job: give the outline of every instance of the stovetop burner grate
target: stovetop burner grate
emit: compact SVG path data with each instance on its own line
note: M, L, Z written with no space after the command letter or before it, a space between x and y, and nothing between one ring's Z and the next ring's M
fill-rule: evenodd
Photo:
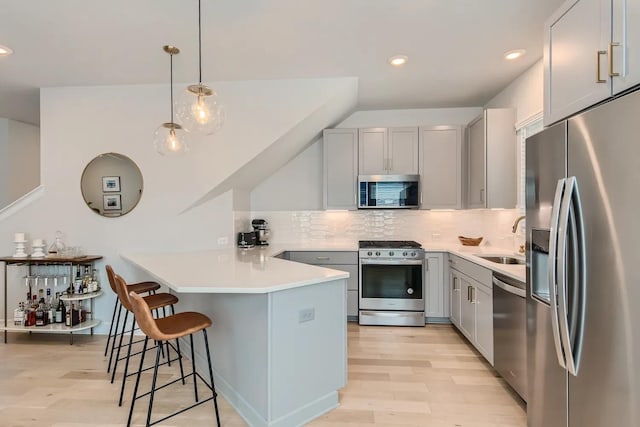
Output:
M373 240L364 240L359 242L359 248L362 249L376 248L403 249L418 249L422 247L420 243L413 241L374 240Z

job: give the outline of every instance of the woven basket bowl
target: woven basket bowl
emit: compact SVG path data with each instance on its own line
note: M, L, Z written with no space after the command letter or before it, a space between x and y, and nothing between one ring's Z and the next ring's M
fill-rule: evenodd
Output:
M459 241L465 246L477 246L480 244L483 239L483 237L473 238L461 236L458 236Z

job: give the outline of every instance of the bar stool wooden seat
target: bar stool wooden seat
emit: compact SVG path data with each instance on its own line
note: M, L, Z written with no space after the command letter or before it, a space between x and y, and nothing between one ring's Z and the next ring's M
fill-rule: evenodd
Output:
M111 339L114 339L117 334L117 325L119 324L122 308L118 297L116 297L114 305L111 323L107 342L105 347L104 356L106 357ZM162 286L158 283L153 281L147 281L127 285L128 289L139 294L148 293L155 293ZM112 291L117 295L115 287L115 273L113 269L110 265L106 265L105 269L106 269L108 280ZM117 321L116 318L116 311L117 313ZM111 364L109 363L109 369Z
M145 299L134 292L130 292L129 295L135 317L140 328L146 336L141 357L132 399L127 426L130 427L136 400L145 396L150 395L146 422L146 426L151 426L209 401L213 400L217 426L221 426L214 382L212 365L207 333L206 329L212 325L211 319L201 313L193 312L185 312L158 319L152 317L150 308ZM166 384L156 387L158 370L161 352L162 343L171 340L178 340L189 335L191 351L192 371L187 377L193 376L194 393L196 403L153 422L151 420L155 391L168 386L182 380L184 385L185 374L181 370L181 377ZM151 390L138 396L138 390L149 339L158 342L155 360ZM208 364L209 383L196 371L194 353L193 334L199 332L201 330L203 334ZM211 390L212 396L199 402L197 384L198 378Z
M111 383L114 382L118 364L119 361L124 359L125 363L118 406L121 406L128 372L129 362L132 355L131 351L134 343L133 338L136 327L136 318L134 317L131 327L129 339L126 356L121 359L120 354L128 316L130 312L133 313L133 308L129 296L129 288L124 279L120 275L116 274L114 279L116 292L122 306L126 311L117 349L114 365L111 378ZM174 305L180 301L176 296L168 293L158 293L142 297L150 310L156 310L169 306L174 315L175 311ZM181 372L183 371L182 362L179 348L179 344L176 340L176 351L180 365ZM166 341L167 357L167 363L170 364L171 360L169 350L169 343ZM132 293L137 295L136 291Z

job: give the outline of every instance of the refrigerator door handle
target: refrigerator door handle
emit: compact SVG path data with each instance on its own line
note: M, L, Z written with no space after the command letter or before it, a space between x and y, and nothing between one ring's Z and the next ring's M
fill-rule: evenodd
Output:
M574 375L578 374L581 360L584 338L587 297L587 251L585 235L584 219L582 206L582 202L576 178L572 177L574 183L572 184L575 216L576 223L575 228L577 236L578 265L576 270L579 275L578 285L579 289L578 296L579 300L577 306L579 309L576 328L577 333L576 340L576 346L574 352L574 362L575 370Z
M560 335L559 321L558 316L558 298L557 269L559 260L558 253L558 228L560 217L560 212L566 183L566 179L559 179L557 184L552 211L551 220L549 250L548 275L549 286L550 308L553 336L558 363L563 369L567 367Z
M560 335L565 357L565 364L568 371L573 374L575 370L574 362L567 318L568 314L567 303L567 282L566 278L567 268L567 244L572 190L568 178L565 182L565 189L560 209L559 220L557 228L557 246L556 250L558 255L557 270L557 279L558 315L560 330Z
M582 209L576 177L569 177L566 182L566 187L560 214L560 223L558 229L559 236L558 243L558 253L562 255L558 270L559 283L558 298L559 314L561 337L565 353L566 366L569 373L575 376L577 375L581 354L583 337L586 297L586 257ZM567 242L571 225L573 232L571 241L578 256L570 260L578 264L574 266L573 273L578 275L578 302L574 301L573 305L578 307L578 315L575 320L578 324L570 326L567 300L568 296L567 285ZM571 337L571 330L576 334L574 347Z

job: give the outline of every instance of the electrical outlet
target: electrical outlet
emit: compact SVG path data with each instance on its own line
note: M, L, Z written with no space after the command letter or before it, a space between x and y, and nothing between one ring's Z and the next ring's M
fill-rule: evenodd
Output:
M217 240L217 244L220 246L224 246L228 244L228 237L224 236L226 237L219 237Z
M299 323L302 323L314 320L315 316L315 310L314 308L310 308L308 309L304 309L299 311Z

